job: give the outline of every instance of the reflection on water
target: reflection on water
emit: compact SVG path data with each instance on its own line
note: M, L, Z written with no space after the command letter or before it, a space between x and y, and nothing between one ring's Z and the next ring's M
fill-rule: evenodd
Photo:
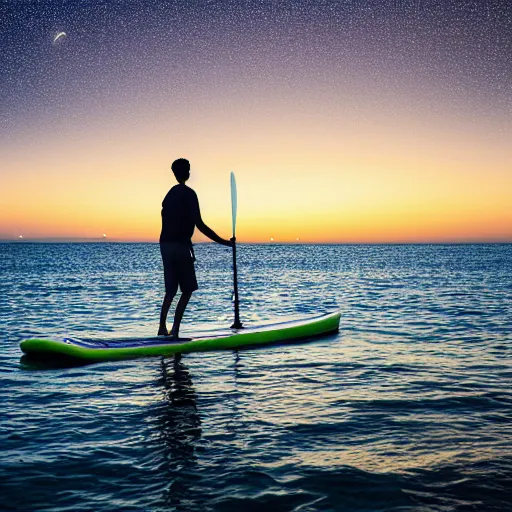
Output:
M190 486L194 483L195 478L193 476L197 458L195 452L197 442L201 436L201 421L197 409L196 399L197 397L189 370L183 363L181 355L177 355L171 359L161 359L160 366L162 375L157 384L165 388L165 396L164 401L158 410L158 415L155 426L157 430L157 437L164 447L162 455L163 462L158 471L168 473L169 486L163 500L166 504L178 507L185 505Z

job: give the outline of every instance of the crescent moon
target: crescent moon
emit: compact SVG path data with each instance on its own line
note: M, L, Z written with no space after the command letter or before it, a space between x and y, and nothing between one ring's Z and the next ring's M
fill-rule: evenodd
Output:
M65 37L66 37L67 34L64 32L58 32L54 38L53 43L55 44L60 38Z

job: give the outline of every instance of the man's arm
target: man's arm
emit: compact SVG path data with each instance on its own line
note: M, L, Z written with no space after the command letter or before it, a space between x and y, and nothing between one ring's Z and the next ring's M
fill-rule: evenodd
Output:
M196 222L196 227L205 235L212 240L220 244L230 247L232 247L233 243L232 241L228 240L222 238L218 235L210 228L203 222L201 218Z
M229 247L233 246L234 241L223 239L204 223L201 217L198 199L196 194L194 193L193 211L193 215L196 227L205 235L212 240L218 243Z

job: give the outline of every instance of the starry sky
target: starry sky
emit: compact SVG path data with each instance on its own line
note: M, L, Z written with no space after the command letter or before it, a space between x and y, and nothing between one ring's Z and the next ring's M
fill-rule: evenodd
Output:
M192 165L190 185L198 192L204 221L222 236L230 236L229 172L236 172L239 192L237 234L239 241L326 242L423 242L512 241L512 3L508 0L336 0L173 0L2 0L0 8L0 239L99 238L105 234L113 240L158 241L161 202L174 180L169 166L176 157L188 157Z

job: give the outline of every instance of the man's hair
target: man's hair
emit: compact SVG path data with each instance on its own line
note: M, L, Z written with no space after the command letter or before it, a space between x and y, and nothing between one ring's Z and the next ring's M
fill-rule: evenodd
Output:
M179 158L173 162L171 168L177 180L180 181L186 179L188 174L190 170L190 163L187 159Z

